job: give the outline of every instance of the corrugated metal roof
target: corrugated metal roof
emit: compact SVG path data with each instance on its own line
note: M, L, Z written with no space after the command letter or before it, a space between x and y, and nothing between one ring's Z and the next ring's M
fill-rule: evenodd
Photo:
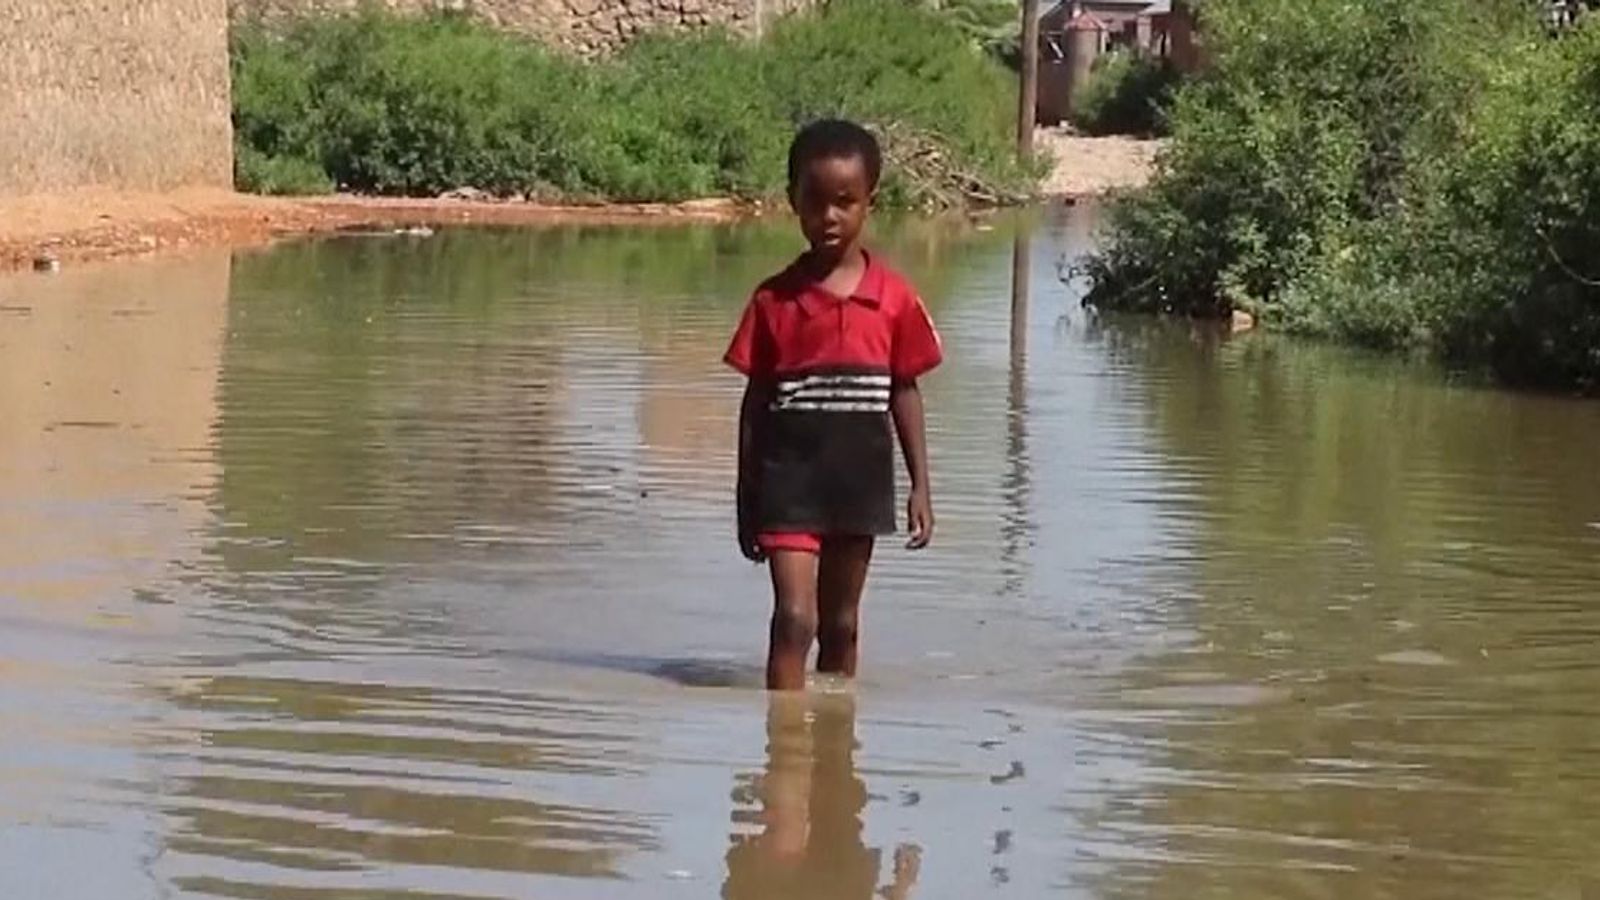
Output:
M1130 14L1159 14L1171 11L1171 0L1096 0L1081 0L1086 6L1091 5L1103 8L1109 7L1118 8L1120 12ZM1040 18L1050 17L1054 13L1056 18L1065 19L1075 0L1061 0L1055 4L1041 7Z

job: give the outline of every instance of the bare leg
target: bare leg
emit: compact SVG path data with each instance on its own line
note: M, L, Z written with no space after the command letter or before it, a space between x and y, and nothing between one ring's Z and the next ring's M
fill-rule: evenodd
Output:
M859 634L859 607L874 547L874 539L869 536L827 538L820 560L818 577L819 631L820 648L817 666L819 672L853 678L857 670Z
M769 563L774 592L774 610L771 622L767 677L767 689L779 691L802 690L805 685L806 665L818 628L818 556L812 553L779 550L773 553Z

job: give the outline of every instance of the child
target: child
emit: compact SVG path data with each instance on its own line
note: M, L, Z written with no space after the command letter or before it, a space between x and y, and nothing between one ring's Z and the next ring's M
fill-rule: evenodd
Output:
M749 378L739 418L738 541L746 558L769 563L774 595L767 673L769 690L802 689L812 641L820 642L817 671L853 677L857 668L858 608L876 536L895 532L892 420L911 479L908 513L911 550L928 546L934 529L922 399L916 380L942 361L940 341L921 299L899 275L861 246L862 231L873 206L882 164L878 142L862 126L832 119L804 127L790 144L787 193L809 247L791 266L760 285L747 307L724 360Z

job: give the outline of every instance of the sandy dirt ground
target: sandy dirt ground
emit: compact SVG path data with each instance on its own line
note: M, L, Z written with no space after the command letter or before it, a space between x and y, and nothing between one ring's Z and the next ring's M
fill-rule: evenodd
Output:
M1036 148L1051 155L1054 166L1042 189L1045 195L1055 197L1085 197L1141 185L1149 179L1161 142L1123 137L1083 137L1056 130L1040 130L1036 136Z
M347 230L387 229L458 224L500 225L650 223L730 220L749 213L750 209L729 201L708 200L674 205L621 205L570 207L464 200L414 200L364 197L267 198L209 189L190 189L170 193L150 194L96 190L0 199L0 271L33 268L47 270L85 261L164 252L195 246L261 244L289 236Z
M710 200L674 205L618 205L575 207L453 199L412 200L347 196L291 199L259 197L212 189L192 189L158 194L92 190L0 199L0 271L34 268L47 271L87 261L170 251L194 246L259 244L290 236L345 230L408 228L460 224L507 225L653 223L732 220L755 210L731 201ZM1039 132L1038 144L1056 163L1041 192L1048 198L1093 196L1146 181L1160 143L1119 137L1089 138L1048 130Z

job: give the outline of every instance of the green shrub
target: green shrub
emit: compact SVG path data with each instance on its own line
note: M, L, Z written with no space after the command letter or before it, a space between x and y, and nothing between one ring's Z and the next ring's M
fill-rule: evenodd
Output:
M504 194L556 187L575 190L581 187L567 151L581 104L594 93L587 72L526 42L508 40L457 15L402 19L369 10L355 15L297 22L283 31L242 28L233 41L236 83L245 87L235 98L234 115L239 144L267 156L317 160L331 179L346 189L385 194L433 194L464 185Z
M1461 366L1486 366L1507 380L1600 389L1600 216L1600 19L1571 29L1558 40L1546 38L1534 7L1519 0L1448 0L1426 5L1394 0L1211 0L1202 8L1213 69L1180 91L1172 114L1173 137L1151 186L1114 204L1101 252L1084 265L1092 281L1089 301L1104 307L1213 316L1243 307L1282 329L1391 348L1424 347Z
M760 54L750 44L720 31L644 37L628 47L609 67L609 94L596 118L597 128L591 136L591 153L621 167L640 159L647 181L665 186L658 199L719 195L754 197L772 193L783 170L790 126L771 101Z
M964 32L974 47L1001 61L1014 70L1020 66L1020 20L1016 4L1005 0L929 0L928 5L939 12Z
M249 146L243 146L237 149L235 160L235 181L241 191L269 195L316 195L332 193L335 187L319 163L294 156L267 156Z
M1421 172L1394 254L1415 254L1421 265L1394 264L1393 280L1413 292L1441 349L1450 360L1465 364L1485 363L1510 381L1600 389L1600 198L1600 20L1591 17L1561 40L1511 47L1464 122L1461 142Z
M301 173L312 164L343 189L384 194L429 195L467 185L497 194L632 201L671 201L711 195L764 198L782 195L786 144L797 126L822 115L841 115L936 135L952 167L998 185L1025 186L1029 176L1012 159L1014 79L945 14L897 0L837 0L822 9L780 22L759 46L716 31L646 37L613 59L585 64L457 14L408 19L370 9L348 16L302 19L274 29L243 25L234 35L235 119L242 189L269 183L264 172ZM889 204L911 197L892 172L884 194Z
M1118 50L1098 59L1090 78L1077 95L1074 125L1090 135L1127 134L1150 137L1162 134L1167 130L1167 115L1179 78L1178 72L1167 60L1143 54Z
M1151 189L1114 212L1105 254L1092 265L1095 303L1216 315L1238 305L1270 316L1288 284L1305 269L1328 238L1390 206L1401 190L1406 159L1447 142L1452 116L1468 96L1463 75L1499 49L1498 37L1477 8L1520 4L1520 0L1447 0L1427 5L1397 0L1211 0L1201 10L1212 67L1199 79L1181 87L1171 115L1172 146L1160 157Z
M1014 147L1016 83L1011 73L974 49L959 25L934 10L893 0L833 0L818 13L793 17L780 23L760 49L767 68L768 89L791 128L820 117L841 116L880 126L897 123L921 133L938 135L953 165L984 176L997 184L1013 186L1025 183L1030 175L1017 166ZM902 172L888 169L883 198L889 205L905 205L914 194L901 180Z

